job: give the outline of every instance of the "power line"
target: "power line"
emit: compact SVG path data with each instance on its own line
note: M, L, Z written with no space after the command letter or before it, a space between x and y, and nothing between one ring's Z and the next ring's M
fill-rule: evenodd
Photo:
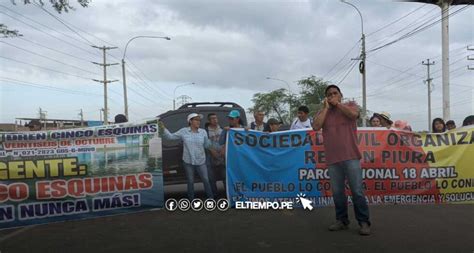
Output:
M368 53L370 53L381 49L391 45L400 41L411 37L427 29L440 22L444 19L455 15L471 6L467 5L449 14L445 17L443 17L440 19L425 26L423 26L427 23L425 23L421 25L409 32L392 41L380 46L374 48L368 51Z
M78 60L85 61L89 63L92 61L85 58L80 57L64 52L58 50L41 44L27 39L23 37L18 37L18 39L20 39L35 45L41 47L45 48L58 53L74 58Z
M352 65L343 77L337 84L338 85L339 85L345 80L349 73L351 73L353 69L357 64L357 61L354 61Z
M3 56L0 56L0 58L1 58L19 63L35 67L37 68L46 70L52 72L59 73L65 75L73 76L79 78L87 80L89 80L92 78L88 78L81 76L73 74L60 71L44 67L26 62L25 62L7 57Z
M403 77L397 81L395 82L391 82L394 80L400 77L400 75L398 74L381 82L379 83L389 83L389 84L377 89L376 91L377 91L397 83L406 80L411 78L409 77ZM420 67L419 63L417 63L413 65L402 71L400 70L396 70L401 73L405 73L418 67ZM465 48L465 46L464 46L450 50L450 52L454 52ZM434 60L441 57L441 54L440 54L433 57L429 57ZM414 76L416 76L416 74L411 73L407 73L407 75ZM450 55L453 57L459 55L459 53L457 53ZM460 51L461 54L464 54L464 51ZM360 98L362 97L357 97Z
M453 80L470 72L467 71L462 74L458 75L457 75L453 77L453 75L450 76L452 76L451 80ZM473 89L474 88L470 88L470 89L463 90L458 92L460 94L464 94L465 91L469 91ZM393 105L384 105L385 108L392 108L395 106ZM409 107L404 110L407 111L413 111L410 108L414 107L412 106ZM417 86L411 86L416 88L422 87L423 86L415 85ZM400 109L400 105L398 104L396 105L397 109ZM462 69L458 69L456 70L449 73L452 73L460 70ZM418 80L416 80L416 82L421 82ZM411 100L409 101L413 101L415 100Z
M83 33L89 35L89 36L94 38L100 41L110 45L111 46L117 46L109 42L104 40L99 37L84 30L65 20L57 16L54 16L58 19L63 23L65 23L69 26L77 30L78 30ZM88 40L86 39L85 39L86 41Z
M157 91L159 90L154 89L153 85L150 84L146 81L139 75L135 72L132 70L134 69L129 67L127 70L127 73L133 73L134 74L130 75L138 81L139 79L141 81L143 86L150 91L154 92L159 96L169 100L169 98L162 92L164 94L161 94ZM140 82L137 82L137 83L138 84ZM149 94L149 92L146 93ZM133 66L133 63L132 64ZM130 69L130 72L129 71Z
M32 87L40 89L50 90L60 92L78 95L91 96L101 96L100 94L85 92L69 89L59 88L57 87L44 85L31 82L28 82L12 78L4 77L0 77L1 80L2 78L2 81L9 82L13 83L17 85Z
M379 63L369 60L367 60L367 61L379 66L380 66L396 71L402 74L410 75L411 76L419 77L423 78L420 76L415 74L409 73L405 73L408 71L402 71L400 70L387 65Z
M141 69L137 66L127 57L126 57L128 62L132 64L130 65L134 65L133 66L147 81L152 82ZM159 94L161 92L163 97L169 97L166 99L168 99L172 100L171 95L168 94L163 90L159 87L156 87L156 90ZM153 85L149 84L154 90L155 88ZM147 82L146 82L147 84L149 83Z
M32 28L51 37L69 45L82 51L95 56L99 56L99 55L76 45L71 43L56 36L40 29L37 27L27 23L23 21L4 12L0 11L0 13L1 13L13 19L26 25L27 26ZM74 40L75 41L79 41L74 38L70 36L69 35L53 29L32 19L22 15L0 4L0 7L3 7L20 16L31 21L56 32L61 34Z
M4 41L0 41L0 43L2 43L18 49L29 53L35 55L61 64L67 66L92 74L96 75L99 73L87 70L58 60L32 51L27 49L22 48L12 44Z
M86 41L86 45L87 43L91 45L95 44L93 43L89 40L80 34L75 30L70 27L73 27L73 25L68 25L67 22L56 16L45 9L41 6L37 4L36 5L44 11L66 27L77 35L82 39ZM156 90L150 85L139 75L135 73L134 74L135 76L139 76L137 77L144 82L144 86L151 90ZM142 73L142 75L146 77L146 76L134 63L130 61L130 62L137 70L138 71ZM106 42L108 44L112 44L110 43L105 41L93 35L92 36L96 38L97 38L102 41ZM159 91L166 95L164 91L160 90ZM33 21L34 22L39 23L29 18L28 19ZM111 55L113 58L117 58L115 56ZM3 6L3 7L8 9L7 7ZM22 14L16 13L20 15ZM47 27L50 29L52 28ZM111 54L106 53L109 55ZM81 31L85 32L82 30L81 30ZM69 36L68 36L68 37L72 38ZM169 99L171 98L166 98Z
M399 18L385 25L373 32L367 34L366 37L370 36L376 33L381 31L381 30L385 29L390 26L398 22L414 13L423 8L427 6L427 4L423 4L423 5L410 12Z
M334 83L336 83L336 80L340 79L344 74L347 70L351 68L354 62L353 60L349 60L336 72L329 78L327 78L328 81ZM357 55L356 57L358 57Z
M165 92L158 87L155 89L153 85L149 84L147 81L152 82L131 60L127 57L126 56L127 61L131 64L127 70L126 70L128 74L132 76L137 82L137 83L142 82L144 87L146 87L145 89L146 94L149 94L149 91L146 91L147 88L151 91L156 92L157 95L166 99L171 100L170 96L165 93L167 92ZM122 60L110 54L108 54L108 55L117 60ZM135 68L138 72L142 73L143 77L138 73L134 71ZM148 81L144 80L147 79Z
M407 78L402 78L397 81L393 82L392 82L386 85L371 92L373 94L369 94L366 96L372 96L377 95L379 94L375 94L384 89L399 82L407 80ZM408 84L414 83L414 81L419 81L418 79L414 80L413 78L408 78L412 80L407 83L403 84L400 86L397 87L400 88L407 85ZM454 61L449 64L450 66L455 64L459 62L464 59L465 59L465 56L461 56L463 57L459 59ZM403 71L397 70L400 72L406 72L409 70L414 68L414 65L413 67L407 69L407 70ZM419 78L424 78L413 74L409 74L412 76ZM442 70L436 70L438 71L434 71L433 74L440 72ZM455 69L457 70L450 71L450 73L454 72L459 70L460 69ZM434 77L436 78L440 77L438 76L439 77Z
M50 13L45 10L48 14L54 17L57 21L61 23L78 36L84 41L86 41L86 45L93 44L90 40L81 35L76 31L71 27L73 27L79 30L108 44L112 44L98 37L78 28L73 25ZM92 54L91 52L59 38L23 21L8 14L3 12L0 12L36 30L56 39L95 56L97 56L96 54ZM63 35L74 40L75 41L79 41L74 38L62 32L56 30L52 28L34 20L12 10L6 6L0 5L2 7L30 21L40 25ZM153 86L148 84L140 75L134 72L133 77L137 79L141 79L145 88L145 94L150 94L150 91L156 91ZM65 73L60 71L56 71L36 65L30 64L32 66L36 67L40 67L47 70L56 72L61 73ZM133 66L147 78L145 74L134 64L130 61ZM13 60L22 63L26 64L27 63L16 60L10 58L9 60ZM75 57L70 54L66 54L67 56ZM159 90L164 94L166 95L165 91ZM40 44L29 41L30 42L38 45ZM141 97L145 97L137 92ZM53 49L46 47L47 48L54 51ZM80 59L78 56L74 58ZM80 39L79 42L83 42ZM64 54L66 53L62 52L60 53ZM82 58L81 60L87 60ZM61 51L55 50L57 52ZM111 55L115 58L117 57ZM162 95L158 93L160 96ZM157 103L153 101L155 104Z
M472 99L470 98L466 98L468 99L461 100L456 103L454 103L450 106L455 107L460 106L465 104L472 103ZM426 110L419 110L417 111L410 111L410 114L413 115L422 115L422 113ZM436 107L431 108L433 109L441 109L444 107L442 106L438 106Z
M41 9L45 12L51 16L66 27L71 31L77 35L82 39L86 41L86 43L89 43L89 45L93 45L95 44L89 41L89 40L78 33L64 22L59 18L54 15L50 12L48 11L42 6L36 3L34 3L37 7Z
M406 30L411 27L415 26L415 25L426 21L434 18L438 16L438 14L436 13L435 14L428 17L429 18L423 18L426 16L431 13L436 12L436 9L439 7L435 6L433 8L426 12L415 20L397 31L387 36L383 37L381 37L378 39L373 40L368 42L370 44L377 43L375 42L385 41L394 36Z
M357 40L355 44L348 50L350 51L347 51L339 61L332 67L330 69L327 73L323 75L322 79L324 80L328 74L332 72L347 56L351 53L354 48L358 45L361 40L360 38L359 40Z

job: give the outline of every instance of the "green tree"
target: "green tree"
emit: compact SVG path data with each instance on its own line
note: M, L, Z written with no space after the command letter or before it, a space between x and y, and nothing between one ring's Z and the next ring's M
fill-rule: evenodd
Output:
M68 12L71 10L75 10L75 8L74 7L70 5L69 0L48 0L53 8L60 14L63 12ZM4 38L22 36L19 32L18 30L11 30L4 24L0 23L0 36ZM23 0L24 5L25 4L35 4L40 6L43 7L44 5L44 0L38 0L39 4L38 4L34 1L28 0ZM87 7L91 1L92 0L77 0L78 4L83 7ZM15 0L11 0L12 4L16 5L16 4Z
M313 115L322 108L322 102L325 97L325 90L330 83L314 76L314 75L309 76L309 77L302 79L297 82L300 87L301 91L299 96L297 100L298 105L294 106L295 110L297 110L298 106L302 105L306 105L310 110L310 115ZM296 111L292 112L296 114Z
M75 8L69 4L69 0L48 0L52 6L58 13L67 12L70 10L75 10ZM92 0L77 0L78 3L83 7L87 7L91 1ZM36 2L35 1L27 0L23 0L24 4L36 4ZM44 0L40 0L38 1L41 6L44 6ZM16 5L15 0L12 0L12 3Z
M322 103L326 95L325 91L328 86L332 84L332 83L323 80L314 76L311 76L304 79L298 81L298 85L300 86L302 90L299 101L303 105L308 106L310 110L310 115L314 115L317 112L322 109L323 104ZM364 119L367 121L366 113L361 109L363 108L359 105L357 105L360 112L360 116L357 122L357 126L362 126L362 120ZM343 101L348 101L343 98Z
M267 117L276 118L285 124L289 124L291 118L288 109L289 104L291 101L291 97L288 93L286 89L281 88L267 93L257 93L253 95L252 101L254 105L253 107L249 108L249 112L253 113L256 111L263 111Z
M267 116L277 118L285 124L290 123L292 119L296 117L298 107L302 105L308 106L310 113L310 117L313 117L315 113L322 109L326 89L331 83L313 75L302 79L297 82L301 91L297 94L288 94L285 89L280 89L265 93L255 93L252 101L254 105L252 108L248 108L251 113L258 109L266 113ZM360 117L357 122L358 126L362 126L362 120L364 119L368 121L366 114L362 111L362 107L358 105L360 113ZM291 108L291 113L287 112L289 107ZM347 102L348 100L343 98L343 101Z
M11 37L15 37L22 36L22 34L20 34L18 30L10 30L6 25L2 24L0 24L0 36L4 38Z

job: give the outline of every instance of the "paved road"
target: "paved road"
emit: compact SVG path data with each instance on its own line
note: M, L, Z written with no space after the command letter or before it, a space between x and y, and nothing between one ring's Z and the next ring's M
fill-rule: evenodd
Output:
M69 253L82 252L258 252L420 252L474 252L474 205L428 205L406 206L394 205L392 206L371 206L372 224L373 235L366 237L360 237L357 232L358 226L353 222L349 230L337 232L329 232L326 228L333 220L333 208L320 208L309 211L300 209L291 211L253 211L231 210L224 212L193 211L172 213L162 210L77 221L41 225L19 229L0 230L0 253L21 252L65 252Z

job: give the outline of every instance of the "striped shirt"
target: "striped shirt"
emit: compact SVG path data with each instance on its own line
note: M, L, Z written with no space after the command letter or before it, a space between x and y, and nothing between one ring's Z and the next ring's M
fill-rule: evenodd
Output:
M198 132L193 132L190 127L184 127L174 133L170 133L168 129L164 129L164 138L171 140L181 140L183 143L183 156L182 158L185 163L195 165L202 165L206 163L206 159L205 148L209 148L211 145L206 132L204 129L198 129Z

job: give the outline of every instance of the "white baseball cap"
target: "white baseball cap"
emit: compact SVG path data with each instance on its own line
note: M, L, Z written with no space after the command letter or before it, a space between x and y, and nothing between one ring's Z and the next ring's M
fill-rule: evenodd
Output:
M192 113L188 115L187 118L187 122L188 122L193 118L198 117L203 118L203 115L202 114Z

